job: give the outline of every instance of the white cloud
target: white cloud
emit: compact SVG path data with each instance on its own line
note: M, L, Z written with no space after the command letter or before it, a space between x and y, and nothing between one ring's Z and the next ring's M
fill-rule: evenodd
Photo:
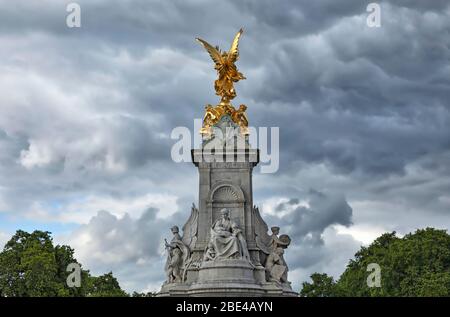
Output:
M31 207L29 211L25 213L26 217L33 220L42 221L54 221L64 223L75 223L84 224L88 223L97 212L105 210L117 217L130 216L136 219L140 217L144 211L150 208L155 208L160 210L156 215L158 219L163 219L170 218L179 208L177 201L178 197L168 194L154 194L150 193L142 196L132 197L88 196L77 200L75 199L66 204L52 208L39 202L35 202Z
M52 162L54 159L50 149L45 145L40 145L34 140L30 140L30 145L28 150L22 150L20 156L20 163L25 167L29 169L36 167L42 167Z
M335 228L338 234L346 234L352 236L355 240L360 242L365 245L370 245L373 241L384 233L389 232L389 229L382 227L366 224L354 225L347 227L336 225Z
M11 235L6 234L8 233L2 232L0 230L0 253L6 243L11 237Z
M164 279L164 264L165 256L163 252L163 237L168 237L171 223L174 219L169 220L157 218L158 211L153 207L145 211L137 218L133 219L127 214L118 217L106 211L98 212L88 223L81 226L68 235L59 235L56 239L59 243L68 244L75 249L75 256L84 266L95 274L103 274L112 270L122 287L129 291L154 290Z
M150 292L157 292L161 290L161 287L163 283L165 280L157 280L159 281L152 282L147 284L145 288L141 291L145 293Z

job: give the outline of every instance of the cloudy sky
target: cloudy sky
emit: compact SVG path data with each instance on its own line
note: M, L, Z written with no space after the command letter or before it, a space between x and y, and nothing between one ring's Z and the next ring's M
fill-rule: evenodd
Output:
M210 59L194 39L198 36L226 48L239 28L244 27L238 66L248 79L237 84L238 95L235 104L246 103L251 126L280 127L280 168L276 173L264 174L257 168L254 173L254 198L268 224L281 226L281 231L290 235L295 243L285 252L295 289L313 272L326 272L338 277L349 260L362 244L367 244L382 233L395 230L401 235L427 226L448 229L450 224L450 7L447 0L411 0L381 1L381 28L368 28L366 7L372 1L354 0L277 1L265 0L214 1L198 0L77 0L81 7L81 28L67 28L66 23L66 5L72 1L50 0L0 0L0 242L1 246L17 229L51 231L57 243L68 243L75 248L78 261L97 275L112 270L127 291L157 290L164 278L162 238L170 238L169 226L187 221L192 202L197 202L198 173L192 163L175 163L169 154L172 146L171 132L177 125L193 129L193 119L202 117L204 104L218 102L212 86L215 76Z

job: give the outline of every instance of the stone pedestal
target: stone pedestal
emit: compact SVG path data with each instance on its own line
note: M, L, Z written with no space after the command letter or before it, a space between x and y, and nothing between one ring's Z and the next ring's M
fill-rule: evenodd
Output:
M254 275L254 267L244 260L231 259L218 262L206 262L199 269L198 281L190 286L190 291L191 295L202 296L263 296L264 292L260 284L256 283Z
M253 204L252 179L253 168L259 163L259 150L250 148L247 138L239 135L230 135L224 131L227 127L238 128L226 114L214 128L222 131L205 140L201 149L192 150L192 161L199 171L199 196L198 209L193 207L191 216L183 229L183 240L176 242L185 244L190 250L189 259L183 262L182 282L164 284L158 296L298 296L292 290L289 283L268 282L265 262L269 254L269 245L274 240L267 234L268 228L258 210ZM250 259L238 258L205 260L205 252L210 246L211 230L225 208L229 212L230 221L239 229L241 239L245 239L245 243ZM227 136L219 139L218 135Z

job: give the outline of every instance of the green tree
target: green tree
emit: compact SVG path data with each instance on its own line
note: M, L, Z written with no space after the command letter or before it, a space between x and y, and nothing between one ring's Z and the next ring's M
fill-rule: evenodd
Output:
M35 297L50 296L124 296L125 292L120 287L117 281L111 273L98 277L91 276L88 270L81 270L81 287L67 287L67 278L70 273L66 271L69 263L78 263L74 256L74 250L68 246L54 246L50 232L36 231L29 233L19 229L6 244L0 255L0 296L16 297L29 296Z
M395 232L384 234L378 238L368 247L363 247L355 254L355 258L350 261L346 269L334 286L332 295L326 295L327 293L320 291L323 287L325 278L320 279L312 283L316 291L311 292L312 284L304 283L305 290L300 291L305 296L313 296L317 293L326 296L450 296L450 237L445 230L439 230L431 228L425 228L406 235L402 238L397 237ZM366 269L370 263L377 263L381 269L381 287L368 287L367 278L370 273Z
M302 284L302 288L300 292L300 297L330 297L335 296L335 283L334 279L326 274L315 273L311 275L312 283L305 282Z
M90 277L90 284L88 296L99 297L124 297L129 295L119 287L120 286L117 280L113 275L111 271L108 273L98 277Z

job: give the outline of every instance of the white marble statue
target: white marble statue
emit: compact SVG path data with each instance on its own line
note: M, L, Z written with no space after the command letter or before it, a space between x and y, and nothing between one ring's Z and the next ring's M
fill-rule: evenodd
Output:
M266 260L265 266L267 279L272 282L287 283L288 281L287 276L288 272L288 268L286 263L284 259L284 251L290 244L291 240L289 236L284 234L285 235L278 236L280 228L276 226L271 227L272 234L270 237L269 245L268 246L269 254Z
M173 234L173 238L169 244L165 239L165 246L168 253L165 268L166 273L167 277L167 283L177 283L182 282L183 276L183 271L188 260L190 256L190 251L188 246L184 244L180 235L179 230L177 226L172 226L171 230Z
M273 250L267 258L266 263L266 267L265 267L268 280L273 282L288 283L287 276L288 269L283 256L285 250L281 247L277 247L277 248Z
M225 208L220 211L221 217L213 223L210 233L210 240L204 256L204 261L228 259L239 259L241 258L251 262L245 238L242 233L242 231L236 223L230 219L230 211Z

